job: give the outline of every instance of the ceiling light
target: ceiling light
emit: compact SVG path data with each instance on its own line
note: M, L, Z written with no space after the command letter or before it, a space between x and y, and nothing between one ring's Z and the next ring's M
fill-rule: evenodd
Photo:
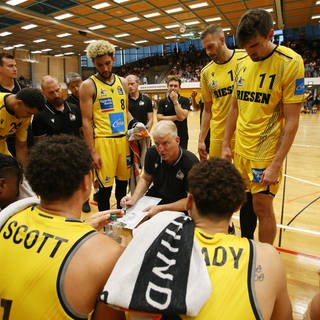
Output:
M215 17L206 19L204 20L207 22L221 21L222 20L221 17Z
M116 38L119 38L129 36L129 34L128 33L125 33L121 34L115 35Z
M178 12L183 11L183 8L181 7L177 7L175 8L170 9L164 11L169 14Z
M206 2L199 2L201 3L197 3L190 5L188 5L190 9L194 9L202 7L208 6L208 3Z
M139 40L141 41L136 41L133 43L138 44L149 42L147 41L149 40Z
M229 31L231 31L231 28L227 27L229 28L222 28L222 29L224 32Z
M66 37L72 35L69 33L64 33L56 35L57 37L61 38Z
M119 4L129 1L130 0L112 0L115 2Z
M172 39L176 38L175 34L174 36L166 36L165 39Z
M273 12L273 8L272 8L263 9L266 11L269 12Z
M67 45L62 45L61 48L65 48L72 47L75 45L69 44L65 44Z
M126 22L131 22L135 21L140 20L140 18L135 16L136 17L127 18L123 20Z
M38 43L44 42L48 40L44 39L35 39L37 40L33 40L33 42Z
M20 27L25 30L27 30L37 27L37 25L35 24L31 24L27 25Z
M25 44L18 44L16 45L12 46L16 48L17 48L25 46Z
M187 37L194 36L194 33L192 32L188 33L181 34L182 37Z
M312 16L311 19L320 19L320 15L316 15L318 16Z
M28 1L26 0L9 0L11 1L6 1L6 4L14 6L22 3Z
M316 1L316 5L320 5L320 1Z
M150 18L162 15L158 12L152 12L154 13L145 14L144 17L146 18Z
M92 40L87 40L83 42L87 44L92 43L98 41L94 39L90 39Z
M54 18L58 20L63 20L69 18L73 16L73 14L68 13L64 13L66 14L59 15L55 17Z
M52 49L50 48L45 48L47 49L42 49L41 52L45 52L52 51Z
M2 37L12 34L12 32L5 31L5 32L0 33L1 38Z
M64 55L73 55L75 53L73 52L66 52L68 53L64 53Z
M8 47L5 47L2 49L6 50L10 50L15 48L12 46Z
M147 31L152 32L162 30L160 29L162 28L157 27L153 28L147 29Z
M56 57L60 57L65 55L63 54L58 54L54 55Z
M181 25L177 24L171 24L173 25L169 25L165 26L166 29L170 29L179 27Z
M110 5L110 4L106 2L103 2L92 6L91 7L95 9L101 9L107 7L111 6Z
M96 30L101 29L107 27L105 25L99 24L101 25L97 25L93 26L87 28L91 30Z
M32 51L29 53L33 54L37 54L43 52L40 50L34 50L36 51Z
M194 21L185 22L184 24L188 26L191 25L195 25L200 23L200 22L196 20Z

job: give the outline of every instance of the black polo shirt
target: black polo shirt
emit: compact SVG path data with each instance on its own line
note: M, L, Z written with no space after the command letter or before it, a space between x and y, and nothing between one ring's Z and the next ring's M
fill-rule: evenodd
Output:
M32 131L35 136L49 135L60 134L70 134L74 135L79 136L80 132L79 131L82 126L81 116L80 111L78 107L65 101L64 104L64 111L57 111L54 107L47 103L44 110L35 115L32 122Z
M180 136L180 145L182 148L187 149L189 135L188 137L188 131L187 118L182 121L177 121L179 120L174 121L177 127L178 133L179 138ZM157 113L165 116L169 116L176 115L175 109L173 103L169 97L160 100ZM185 97L179 95L178 100L178 101L182 108L187 110L190 111L191 109L191 103L189 99Z
M5 88L0 84L0 92L5 92L6 94L6 92L15 94L19 92L20 91L25 87L19 83L15 78L14 80L14 87L11 92L9 89Z
M174 164L170 165L163 161L157 151L155 146L151 146L147 151L145 158L145 162L144 169L146 173L152 176L153 186L148 190L147 195L162 198L161 204L171 203L177 201L186 197L188 190L187 175L193 165L199 162L198 158L191 152L180 148L180 156Z
M80 103L79 99L75 96L71 94L70 97L69 95L65 101L78 107L79 109L80 107Z
M140 93L138 98L135 101L129 94L129 110L134 119L146 125L148 121L148 113L153 112L152 103L150 98Z

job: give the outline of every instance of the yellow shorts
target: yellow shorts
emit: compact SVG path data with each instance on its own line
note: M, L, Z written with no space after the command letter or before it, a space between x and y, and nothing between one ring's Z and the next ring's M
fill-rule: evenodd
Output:
M269 193L275 195L279 188L282 178L282 167L278 178L278 182L276 184L267 186L260 183L261 176L263 172L271 163L271 161L256 161L247 159L243 157L236 153L234 155L234 164L240 173L246 184L247 192L251 192L252 194L261 193Z
M216 157L221 158L222 148L223 140L212 139L210 136L209 158L210 157L211 158ZM234 148L235 142L233 139L231 142L231 146L232 156L234 153Z
M98 182L100 187L108 187L112 186L115 177L119 180L128 180L130 176L131 159L130 154L128 141L126 136L121 137L113 138L95 138L95 147L100 156L102 164L101 168L95 171L95 178Z

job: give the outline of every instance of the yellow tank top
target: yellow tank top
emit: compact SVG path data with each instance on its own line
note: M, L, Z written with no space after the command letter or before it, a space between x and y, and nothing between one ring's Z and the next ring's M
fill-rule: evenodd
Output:
M255 250L254 243L247 239L220 233L213 235L208 234L197 228L195 230L195 237L201 249L212 284L212 293L209 299L196 318L183 317L183 319L210 320L231 320L238 319L244 320L263 319L255 299L254 281L255 259Z
M27 141L27 130L30 123L30 118L26 119L20 119L16 118L13 114L9 113L5 106L5 96L9 95L9 93L0 93L0 153L10 155L10 153L7 148L6 139L8 136L15 133L16 137L19 141Z
M107 84L100 80L94 75L89 78L91 78L95 86L96 94L93 105L93 112L94 134L95 138L119 136L126 134L127 130L127 99L125 90L118 75L114 75L114 81L112 85Z
M23 320L27 319L38 320L48 319L52 320L71 319L87 319L88 315L77 314L68 304L64 296L62 288L65 272L70 260L78 248L90 237L96 234L95 230L90 226L79 221L49 214L35 207L29 207L11 217L3 226L0 231L0 259L1 263L0 282L0 319L6 319Z
M205 66L201 71L200 77L201 79L201 92L204 101L212 101L212 109L211 107L212 115L210 126L211 134L210 139L215 140L223 141L226 122L233 90L235 77L235 70L237 62L237 59L246 55L246 51L236 49L230 59L226 62L222 64L218 64L212 61Z
M273 159L277 150L280 137L284 124L283 105L287 104L300 103L304 101L304 67L302 57L291 49L283 46L278 46L268 57L260 61L252 61L249 56L238 60L237 70L236 68L235 94L238 102L238 116L236 128L236 137L235 152L248 159L259 161L268 161Z

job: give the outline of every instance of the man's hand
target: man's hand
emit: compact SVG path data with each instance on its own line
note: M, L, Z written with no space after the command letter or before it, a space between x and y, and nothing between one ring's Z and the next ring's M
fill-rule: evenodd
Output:
M169 94L169 96L172 102L174 103L178 101L178 95L175 91L171 91Z
M228 147L224 146L222 148L221 158L225 159L231 162L232 162L232 154L231 149L228 145Z
M148 213L145 218L150 218L160 212L164 210L163 209L161 205L152 205L154 206L150 206L144 209L143 211L148 212Z
M120 204L122 208L126 208L131 207L135 204L135 202L130 195L128 195L124 196L120 201Z
M102 162L99 154L95 151L91 153L92 161L93 161L93 165L94 169L100 169L102 165Z
M123 211L119 209L111 209L113 210L108 210L95 213L86 220L84 222L90 225L98 231L99 231L107 224L111 221L111 215L113 214L117 215L117 218L121 218L123 215Z
M199 156L201 161L206 160L208 156L208 154L206 150L206 147L205 142L198 142L198 150Z
M262 174L260 182L265 185L273 185L277 183L278 183L279 180L280 168L276 168L271 165L270 166L266 168Z

